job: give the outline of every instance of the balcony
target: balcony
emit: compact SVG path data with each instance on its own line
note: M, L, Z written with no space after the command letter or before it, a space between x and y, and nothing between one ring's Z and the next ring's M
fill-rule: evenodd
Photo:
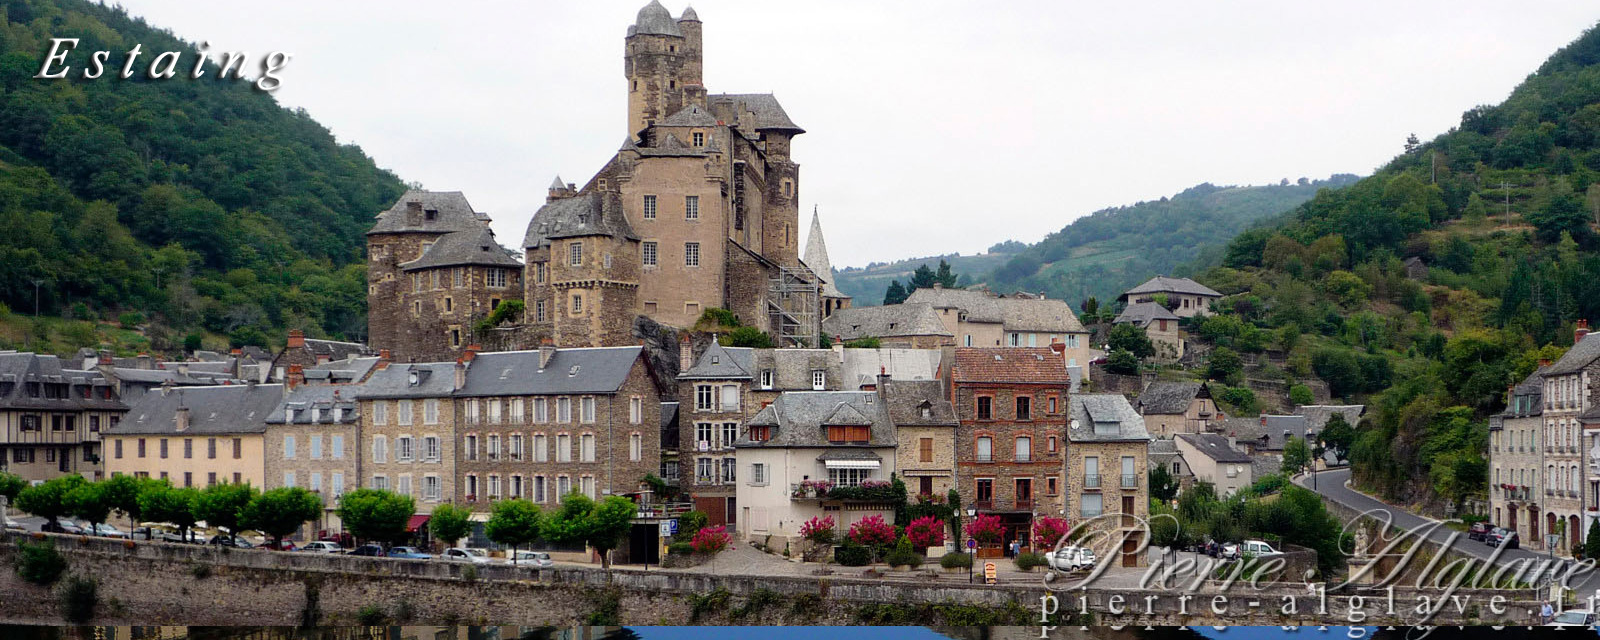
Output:
M1015 501L1015 509L1023 511L1031 510L1035 504L1033 500L1020 498Z
M1121 487L1125 489L1138 489L1138 476L1133 474L1125 474L1121 476Z
M980 463L992 463L995 461L992 454L986 454L980 453L975 455L975 462Z
M989 510L993 510L993 502L991 498L990 500L978 500L973 503L974 508L981 511Z
M1096 474L1085 474L1084 479L1084 489L1099 489L1101 485L1100 482L1100 475Z

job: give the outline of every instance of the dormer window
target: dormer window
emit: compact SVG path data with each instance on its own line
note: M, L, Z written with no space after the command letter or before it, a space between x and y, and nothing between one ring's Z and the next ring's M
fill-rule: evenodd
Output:
M826 386L826 372L823 370L814 370L812 373L812 389L818 391L825 390Z
M692 144L696 147L702 147L705 143L705 136L703 132L697 132L692 132Z
M438 214L438 210L434 209L427 209L424 213L424 221L436 221Z
M414 386L419 383L419 374L416 370L409 371L408 381L409 385Z

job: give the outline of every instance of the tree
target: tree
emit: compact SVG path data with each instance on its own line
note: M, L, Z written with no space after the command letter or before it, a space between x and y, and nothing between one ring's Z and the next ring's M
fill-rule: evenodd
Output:
M18 494L16 508L35 516L46 518L53 527L59 525L58 518L72 513L65 499L70 492L87 482L82 476L68 475L55 478L38 485L25 488Z
M618 496L609 496L598 503L579 492L574 492L564 497L560 509L547 518L543 527L545 539L559 544L583 543L601 553L603 569L610 566L609 551L617 547L631 529L633 517L638 509L631 500Z
M188 532L197 520L194 514L194 504L199 492L192 488L177 488L165 481L145 487L139 494L138 502L141 513L151 520L169 523L178 527L180 536L187 538Z
M912 521L906 526L905 537L909 539L913 547L924 553L928 548L943 545L945 536L945 522L936 516L922 516Z
M1151 341L1143 329L1132 323L1122 323L1114 326L1109 333L1109 345L1112 351L1119 350L1127 351L1140 358L1152 357L1156 352Z
M925 263L915 269L906 289L908 294L920 289L932 288L938 281L934 271Z
M1210 356L1207 365L1207 378L1214 380L1228 380L1242 372L1243 366L1242 360L1238 353L1225 347L1217 347Z
M1560 239L1563 232L1570 233L1575 240L1585 240L1590 234L1590 216L1586 210L1584 200L1574 193L1564 180L1556 180L1557 186L1542 207L1524 214L1528 222L1536 227L1540 239L1545 242L1552 243Z
M1149 492L1152 499L1165 503L1176 497L1178 490L1178 482L1165 465L1156 464L1151 466L1149 473Z
M1306 469L1310 464L1312 455L1309 447L1305 440L1296 436L1291 436L1286 443L1282 457L1282 472L1289 474L1294 474Z
M715 555L728 548L731 542L731 537L724 526L718 526L704 528L697 532L690 544L693 551L698 554L709 555Z
M273 538L275 547L280 545L283 538L295 532L306 522L319 518L323 509L323 503L317 495L301 487L281 487L264 492L250 500L240 514L240 524ZM350 522L345 520L346 529L350 528Z
M1584 545L1583 554L1585 558L1600 558L1600 523L1594 523L1590 528Z
M28 486L28 483L19 476L12 474L0 472L0 496L6 497L9 503L14 505L17 498L21 491Z
M733 329L727 333L725 341L726 346L753 348L773 348L774 344L770 335L753 326L742 326Z
M1132 352L1125 350L1112 350L1107 358L1106 367L1108 372L1120 375L1138 375L1140 367L1140 361Z
M359 540L374 540L392 544L404 539L408 522L415 511L414 501L411 496L401 495L382 490L365 488L347 492L342 498L337 512L345 528Z
M121 513L131 521L135 527L139 526L141 521L141 512L138 505L138 496L141 490L153 482L158 482L145 478L139 478L129 475L117 475L100 482L101 489L106 495L106 499L113 509Z
M1407 154L1411 154L1419 148L1421 143L1415 133L1410 133L1405 141L1404 152Z
M1339 462L1345 462L1348 458L1350 449L1356 438L1356 433L1354 429L1346 420L1342 414L1335 413L1329 419L1318 436L1320 440L1334 455Z
M1034 552L1044 553L1057 547L1071 530L1070 524L1066 519L1052 516L1041 516L1034 521L1032 545Z
M248 484L223 483L209 486L200 492L194 508L196 517L207 522L210 526L222 528L228 532L231 540L236 541L246 509L257 496L257 491Z
M898 280L893 280L887 288L883 302L884 305L902 304L908 297L909 293L905 288Z
M953 272L951 267L946 260L941 259L935 277L935 282L944 288L956 288L958 280L958 275Z
M94 527L104 524L113 509L102 486L97 483L84 483L69 491L64 497L65 505L70 513L86 521Z
M513 563L516 563L516 550L522 545L530 543L540 537L543 515L539 507L524 499L509 499L495 503L490 518L485 525L485 535L495 543L512 546ZM438 509L435 509L434 518L438 518ZM461 509L464 516L467 510Z
M1303 384L1295 384L1290 387L1289 395L1290 402L1296 405L1309 405L1314 401L1314 397L1310 388Z
M440 505L433 510L429 522L429 529L435 539L443 542L446 547L453 547L459 540L468 536L471 530L471 510L448 503Z

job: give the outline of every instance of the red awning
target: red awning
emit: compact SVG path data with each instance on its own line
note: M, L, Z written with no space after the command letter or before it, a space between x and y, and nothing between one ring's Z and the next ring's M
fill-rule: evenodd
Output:
M410 532L418 530L429 521L431 515L413 515L408 522L406 529L406 531Z

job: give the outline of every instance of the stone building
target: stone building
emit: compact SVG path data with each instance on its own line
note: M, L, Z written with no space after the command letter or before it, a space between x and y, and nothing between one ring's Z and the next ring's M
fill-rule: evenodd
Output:
M763 407L750 394L757 375L754 349L724 347L715 339L697 359L692 359L688 342L683 342L681 372L678 376L680 465L680 486L692 495L696 509L706 513L712 525L737 526L737 462L733 448L743 433L747 419ZM776 383L771 373L765 373L762 381L768 383L764 389L769 394L775 394Z
M690 328L707 308L731 309L744 323L768 332L783 346L814 344L824 312L849 304L816 269L827 270L827 265L809 266L800 258L798 216L799 168L789 155L793 137L803 133L771 94L708 94L702 80L702 22L691 9L676 19L655 0L638 13L624 40L624 74L628 95L627 133L620 150L583 185L556 182L549 190L547 203L530 220L526 241L526 323L563 345L605 346L632 340L625 332L633 315L644 315L666 325ZM823 249L819 223L814 218L812 243ZM816 259L826 262L825 248Z
M851 307L851 297L843 293L837 288L835 280L836 276L832 269L823 234L819 215L814 208L813 217L808 235L803 261L821 281L821 319L826 320L836 312Z
M379 355L361 343L308 338L298 329L293 329L288 332L284 349L278 352L271 361L272 380L280 382L285 381L289 366L298 365L304 370L338 361L361 357L370 357Z
M62 475L77 474L91 480L102 478L102 433L118 425L128 410L111 381L99 372L67 369L57 356L20 352L0 352L0 471L17 475L30 482L45 481Z
M473 339L474 327L503 301L523 299L522 264L498 243L489 227L489 216L475 211L460 192L408 191L389 209L379 214L373 228L367 232L368 268L368 340L374 349L388 349L397 362L453 361Z
M1137 409L1144 418L1146 429L1157 439L1168 439L1179 433L1202 433L1208 431L1213 420L1218 420L1218 410L1210 394L1208 385L1197 382L1171 381L1157 381L1147 386L1139 395L1136 402Z
M1149 515L1148 458L1149 435L1142 419L1121 394L1079 394L1071 398L1070 421L1066 430L1068 455L1065 463L1067 504L1066 514L1073 523L1092 521L1091 527L1116 531L1115 539L1121 541L1120 564L1126 567L1145 566L1145 555L1136 552ZM1121 514L1116 518L1101 518L1106 514Z
M660 398L656 382L641 347L580 348L565 349L546 346L537 350L475 354L465 360L464 382L453 394L458 404L456 503L486 514L498 499L525 498L548 510L557 508L565 495L577 491L593 499L638 492L644 476L660 471Z
M1551 367L1546 360L1536 371L1510 389L1505 410L1489 418L1489 481L1490 517L1493 524L1517 532L1521 545L1532 550L1544 550L1544 538L1540 534L1544 527L1542 509L1547 500L1544 491L1544 454L1539 442L1544 428L1543 415L1545 404L1543 400L1544 386L1542 373Z
M266 420L284 399L284 384L248 384L175 388L145 394L131 406L126 418L102 434L107 448L106 467L107 474L170 479L174 486L202 488L220 483L249 484L260 488L265 486L265 442Z
M1186 350L1184 337L1179 325L1180 318L1165 307L1154 302L1139 302L1128 305L1114 320L1114 324L1131 323L1144 330L1155 350L1153 360L1160 362L1175 362L1183 357Z
M881 346L917 349L934 349L955 345L954 335L945 327L937 312L928 303L901 303L903 304L837 309L822 322L823 334L837 341L848 341L866 338L876 338Z
M904 304L928 304L935 310L947 331L952 334L959 347L1043 347L1059 343L1065 346L1065 360L1068 367L1081 368L1083 379L1087 380L1090 355L1089 334L1066 302L1020 293L1007 297L980 289L948 289L936 284L930 288L922 288L912 292Z
M360 407L361 486L413 496L417 514L428 514L440 503L451 501L456 496L458 423L453 395L465 379L465 364L460 362L392 364L378 369L354 393Z
M1166 298L1166 306L1179 317L1190 317L1209 313L1211 303L1221 299L1223 295L1188 278L1176 278L1157 276L1125 292L1118 299L1129 306L1145 302L1154 302L1161 296Z
M1585 519L1594 519L1586 510L1584 491L1593 480L1600 487L1600 470L1589 469L1585 462L1585 452L1600 445L1600 423L1588 428L1579 417L1600 404L1596 402L1596 390L1600 385L1600 336L1589 335L1587 321L1579 320L1574 346L1542 373L1543 425L1541 440L1543 459L1544 512L1543 533L1558 533L1563 537L1555 552L1569 556L1573 549L1584 543Z
M1067 403L1072 382L1059 354L1047 347L955 348L949 379L951 398L959 424L956 434L956 475L962 500L982 513L1001 516L1007 539L1029 544L1032 520L1036 515L1060 515L1064 509L1062 478L1066 431Z
M886 373L879 382L896 431L897 445L895 466L913 499L922 495L945 497L951 489L956 489L956 464L955 441L960 422L956 418L952 403L944 397L944 384L938 380L907 381L891 379Z
M313 492L323 501L323 516L307 525L312 532L337 532L343 528L335 512L344 493L359 487L361 454L359 426L360 418L354 387L330 384L307 385L298 377L300 365L291 365L291 377L285 385L288 390L279 403L265 419L264 480L262 488L301 487ZM321 539L323 535L314 535L311 539Z

